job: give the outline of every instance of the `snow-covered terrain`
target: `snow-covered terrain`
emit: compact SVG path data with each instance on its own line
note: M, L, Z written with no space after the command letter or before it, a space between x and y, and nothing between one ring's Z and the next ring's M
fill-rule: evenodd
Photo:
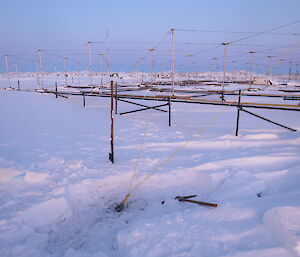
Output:
M115 127L115 164L107 160L110 149L110 98L87 97L84 108L81 96L57 97L52 94L7 90L7 79L4 75L1 79L0 104L1 130L0 137L0 256L7 257L19 256L24 257L43 256L50 257L142 257L165 257L169 256L184 257L200 256L205 257L291 257L300 256L300 125L299 112L259 109L252 111L297 130L293 132L241 112L239 137L234 136L237 108L232 106L217 106L177 103L172 103L172 126L168 127L168 114L152 110L124 115L114 115ZM150 178L133 192L122 212L115 212L114 207L123 200L128 191L132 174L136 169L136 175L132 185L136 185L150 174ZM217 208L208 207L175 200L176 196L196 195L195 200L217 203ZM22 89L32 89L36 87L35 77L24 77L12 78L13 87L17 88L16 81L20 80ZM55 81L59 81L59 88L63 90L64 79L45 75L43 79L53 90ZM119 111L132 111L137 106L118 102ZM269 98L262 101L298 105L299 101L286 102L278 98ZM262 91L276 93L279 86L271 86ZM262 98L244 97L245 101L261 102ZM248 88L248 85L228 85L230 89ZM228 100L237 100L237 96L228 96ZM145 95L151 92L134 92ZM157 103L148 102L142 104L153 105ZM213 99L219 96L208 96Z

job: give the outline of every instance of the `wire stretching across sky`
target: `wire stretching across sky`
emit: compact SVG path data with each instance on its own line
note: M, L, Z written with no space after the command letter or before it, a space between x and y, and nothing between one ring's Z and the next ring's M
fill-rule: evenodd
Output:
M276 30L287 27L300 22L300 20L296 20L296 21L283 25L261 32L258 32L258 33L247 36L240 39L239 39L229 42L230 44L242 41L243 40L244 40L254 37L269 33Z
M188 29L175 29L173 30L180 31L193 32L210 33L216 33L233 34L257 34L262 32L241 31L226 31L210 30L206 30ZM274 33L270 32L266 34L277 35L291 35L296 36L300 35L300 33Z
M146 51L145 49L145 54L141 57L134 59L136 60L132 62L125 66L124 70L125 70L130 67L135 65L135 63L136 63L140 60L146 58L147 55L149 55L149 49L155 49L168 37L171 33L170 29L161 40L156 43L153 47L149 48Z
M228 42L229 44L233 44L250 38L256 37L261 35L270 33L276 30L278 30L292 25L300 22L300 20L298 20L291 22L274 28L261 32L259 32L249 35L245 37ZM192 54L192 56L198 55L201 52L208 52L213 50L223 45L220 43L213 47L199 51L196 53ZM175 31L179 31L202 32L208 32L208 31L188 29L175 29Z

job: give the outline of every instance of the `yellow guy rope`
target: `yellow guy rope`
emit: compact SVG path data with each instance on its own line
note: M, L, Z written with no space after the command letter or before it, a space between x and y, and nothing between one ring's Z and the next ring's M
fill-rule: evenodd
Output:
M133 183L137 170L137 168L139 164L142 151L142 148L143 150L146 134L147 132L149 127L149 123L151 118L151 114L149 114L147 118L146 123L147 124L145 128L143 136L141 141L139 150L133 171L133 174L130 181L129 191L128 191L129 193L132 189Z
M129 190L125 197L121 203L124 206L130 195L135 191L143 184L155 173L164 165L168 162L180 151L189 143L193 140L192 139L207 129L232 103L230 103L221 111L212 116L201 128L179 147L172 152L169 156L160 163L154 167L151 173L146 176L146 177L133 187L132 188L132 183ZM132 177L132 181L133 183L133 179Z

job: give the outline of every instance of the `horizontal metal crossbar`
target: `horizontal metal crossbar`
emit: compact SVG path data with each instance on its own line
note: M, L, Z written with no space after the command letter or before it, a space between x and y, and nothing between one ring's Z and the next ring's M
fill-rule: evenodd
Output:
M149 106L138 103L133 102L126 100L117 98L117 100L128 103L143 107L149 107ZM167 111L156 108L156 106L155 106L151 108L164 112L165 112Z
M167 112L167 111L159 109L156 108L159 107L170 105L169 104L168 102L167 104L165 104L154 106L150 106L143 108L131 111L120 113L120 115L122 115L132 113L146 110L151 109L153 109L158 110L163 112Z
M154 96L132 95L118 95L118 99L131 99L144 100L163 101L167 101L169 97L171 102L188 103L200 104L213 105L223 105L237 106L237 102L221 101L216 101L200 99L194 99L189 97L173 96L160 96L158 95ZM281 110L296 111L300 111L300 106L298 105L275 104L263 103L251 103L243 102L239 105L242 107L252 108L267 109ZM86 96L103 97L110 97L110 94L98 93L95 92L93 93L86 94ZM73 92L58 92L58 94L65 95L82 95L81 93ZM42 93L56 93L53 91L39 92Z

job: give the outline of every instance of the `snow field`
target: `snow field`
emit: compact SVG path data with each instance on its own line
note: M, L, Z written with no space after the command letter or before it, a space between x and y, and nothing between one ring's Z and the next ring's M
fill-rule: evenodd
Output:
M62 98L34 93L1 91L0 114L2 118L0 140L0 256L102 257L107 256L166 256L243 257L262 256L289 257L300 256L300 193L298 184L300 177L299 160L300 132L291 132L242 113L239 138L234 136L236 108L228 108L180 104L172 104L172 127L168 127L167 114L151 111L115 117L116 129L116 163L112 165L108 160L109 144L109 100L105 98L87 98L87 107L82 107L82 99L78 97ZM123 213L113 212L114 204L121 201L127 193L131 176L141 150L134 186L140 181L195 133L218 111L222 111L222 115L204 131L196 135L188 145L152 175L150 179L132 194ZM254 111L300 130L300 125L297 112L269 111ZM198 194L195 199L218 203L220 207L210 208L179 202L174 199L177 195L189 195ZM119 103L120 110L131 110L132 106Z

